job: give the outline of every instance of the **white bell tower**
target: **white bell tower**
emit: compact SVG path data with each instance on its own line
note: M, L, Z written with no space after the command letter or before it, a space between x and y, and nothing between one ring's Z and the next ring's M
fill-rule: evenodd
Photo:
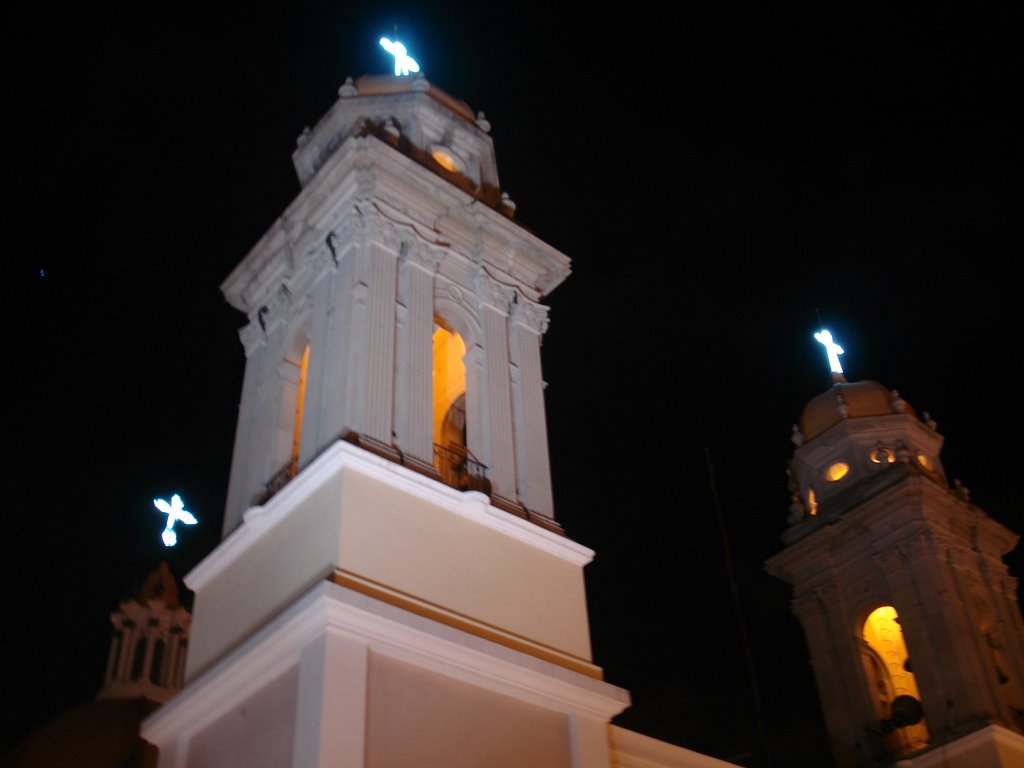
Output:
M547 308L538 302L569 274L569 260L514 222L512 203L501 195L487 120L421 78L365 77L340 89L341 98L314 128L303 133L292 157L303 189L295 201L222 285L224 295L250 319L241 334L247 358L225 521L225 533L232 532L249 506L263 502L340 437L446 481L471 483L503 509L554 530L540 357ZM444 436L445 418L457 426Z
M553 516L540 353L547 311L541 300L569 274L569 260L514 221L514 204L501 192L487 121L424 79L386 76L346 81L333 108L301 137L293 159L303 189L223 284L225 298L249 318L241 333L246 361L222 544L184 579L195 595L185 689L146 721L141 735L160 749L160 766L406 766L572 767L610 765L609 721L629 704L628 692L602 682L602 672L591 660L583 571L594 552L566 538Z

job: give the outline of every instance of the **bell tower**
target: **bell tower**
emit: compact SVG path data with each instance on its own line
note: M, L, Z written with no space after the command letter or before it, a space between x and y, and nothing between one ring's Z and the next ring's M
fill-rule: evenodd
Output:
M569 274L569 260L514 222L514 204L500 190L488 121L422 78L364 77L341 87L339 100L321 121L301 135L292 157L302 188L298 197L221 286L226 299L249 318L241 332L246 364L224 526L229 534L249 507L266 500L339 438L451 483L471 484L503 509L557 531L553 515L539 350L548 311L539 301Z
M487 119L421 77L369 76L345 82L332 109L300 138L292 156L302 190L222 285L224 296L247 317L240 334L246 362L221 543L184 581L195 593L185 688L145 722L142 736L160 749L160 765L326 766L360 768L469 766L556 768L610 765L609 721L629 704L628 692L607 684L591 658L583 569L595 553L565 537L553 514L539 344L548 324L543 298L569 275L570 260L515 222L513 202L501 191Z
M927 412L922 417L895 391L873 381L848 382L836 372L832 388L808 401L793 432L794 451L789 470L792 499L783 550L766 562L768 572L793 586L793 609L805 632L835 759L839 768L881 765L989 767L1024 765L1024 628L1017 600L1017 585L1002 558L1013 549L1019 538L972 503L965 487L948 482L940 458L943 439Z

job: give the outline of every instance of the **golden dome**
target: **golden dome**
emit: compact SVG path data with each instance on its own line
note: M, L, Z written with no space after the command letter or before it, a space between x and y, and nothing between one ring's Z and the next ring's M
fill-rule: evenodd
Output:
M889 390L881 384L873 381L862 381L853 383L837 382L829 390L814 397L804 407L800 421L800 430L806 440L811 440L844 419L871 416L891 415L901 410L917 417L911 406L900 399L898 394Z

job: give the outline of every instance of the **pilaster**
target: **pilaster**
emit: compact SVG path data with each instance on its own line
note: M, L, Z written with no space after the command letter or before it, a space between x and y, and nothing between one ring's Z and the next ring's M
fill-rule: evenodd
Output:
M489 431L484 463L489 465L492 493L516 502L516 472L512 422L511 395L509 371L508 318L509 308L515 292L511 288L501 285L481 273L478 277L478 291L480 319L484 337L486 391L481 393L486 405L486 415Z
M427 464L431 463L433 458L432 411L423 405L432 403L433 329L434 276L443 253L420 243L411 243L403 251L399 267L399 298L398 302L399 330L395 419L399 445L403 451Z
M529 510L550 517L554 515L544 402L544 382L541 369L541 339L548 326L547 308L520 297L512 307L510 377L512 382L516 456L519 473L518 484L519 497Z

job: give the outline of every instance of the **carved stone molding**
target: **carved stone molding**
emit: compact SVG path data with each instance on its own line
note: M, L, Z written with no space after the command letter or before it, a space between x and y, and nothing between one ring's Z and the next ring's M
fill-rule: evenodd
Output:
M383 246L396 255L402 253L405 239L394 224L379 215L371 214L367 220L371 240Z
M482 305L489 306L507 315L515 297L515 289L509 286L502 285L485 273L481 272L477 276L477 295Z
M408 243L403 251L401 259L403 264L408 263L417 267L430 274L435 274L445 254L443 250L433 247L421 242Z
M306 258L306 264L311 274L313 284L317 283L328 273L336 269L337 263L333 255L325 243L309 251Z
M903 565L903 553L897 548L891 548L875 553L872 557L873 562L877 565L882 572L887 574L895 572L901 572Z
M262 326L257 320L253 320L238 331L246 357L249 357L256 349L266 344L266 337Z
M516 303L512 305L512 321L542 335L546 332L549 326L549 307L528 300L520 296Z
M277 327L286 323L292 302L290 292L283 284L265 305L258 311L258 319L268 337Z
M801 623L806 625L808 622L821 617L823 614L822 606L817 592L809 592L795 598L791 602L792 611Z
M329 250L336 264L340 262L349 245L355 243L357 247L365 244L365 226L363 217L356 211L349 211L344 214L340 221L334 224L331 231L325 239L325 244Z
M275 272L283 272L285 268L283 264L287 262L289 256L285 245L272 251L264 251L258 262L250 272L252 276L241 292L241 297L245 304L250 305L254 304L258 296L263 292L264 288L270 281Z
M360 163L360 167L357 168L355 175L357 186L357 194L360 199L368 200L373 196L375 189L375 174L371 167L365 166Z

